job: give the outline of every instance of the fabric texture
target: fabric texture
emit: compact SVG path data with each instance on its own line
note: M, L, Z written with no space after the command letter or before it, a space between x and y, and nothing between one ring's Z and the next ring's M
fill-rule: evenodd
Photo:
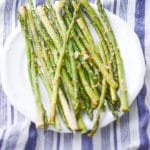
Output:
M136 33L139 37L145 59L146 65L146 71L145 82L139 94L135 100L131 107L130 113L124 114L120 119L120 123L114 122L101 129L99 129L93 138L89 138L85 135L74 134L70 133L66 134L57 133L52 131L45 131L41 129L36 129L35 125L19 113L9 102L2 88L2 86L0 83L0 149L3 150L35 150L33 149L40 150L135 150L137 149L142 150L146 150L150 149L150 107L150 41L149 43L150 35L150 0L104 0L103 4L106 9L117 15L126 21L129 25ZM18 24L17 19L17 12L18 8L26 2L25 0L0 0L0 55L3 50L3 46L8 37ZM37 0L36 5L42 4L45 0Z

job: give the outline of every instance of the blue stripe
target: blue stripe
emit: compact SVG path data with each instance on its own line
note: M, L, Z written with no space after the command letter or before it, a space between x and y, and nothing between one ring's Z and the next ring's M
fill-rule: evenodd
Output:
M68 133L64 134L64 146L63 150L72 150L73 140L73 134L71 133Z
M15 131L14 128L12 128L8 138L7 141L5 149L8 150L15 150L16 145L19 135L20 132L19 131Z
M102 145L100 146L102 146L101 149L104 150L110 150L110 125L107 125L107 126L101 129L101 141Z
M136 4L135 17L135 27L134 29L138 36L139 37L143 52L144 54L145 48L144 42L145 38L144 40L145 36L145 0L136 0Z
M44 133L45 137L44 146L44 150L48 150L53 149L53 145L54 135L54 131L45 131L45 135Z
M116 127L117 129L116 120L113 124L113 128L114 136L114 149L117 150L118 150L117 145L117 131Z
M37 137L37 132L36 127L34 123L31 123L29 130L29 134L27 142L25 146L25 150L35 150Z
M45 4L45 0L36 0L36 6Z
M3 142L6 131L7 130L4 130L2 135L0 139L0 150L1 150L1 149Z
M1 114L0 121L0 126L3 127L7 125L7 99L5 94L3 90L1 84L0 87L0 108L1 112L0 116Z
M15 123L14 122L14 109L12 105L11 104L10 110L11 108L11 124Z
M146 86L145 83L138 97L137 98L138 109L139 119L139 123L140 139L140 143L139 150L148 150L149 148L149 143L150 145L147 133L147 128L150 116L149 117L149 112L147 106L145 104L146 88Z
M62 134L58 133L57 134L57 148L55 149L59 150L60 144L60 135Z
M117 6L116 8L117 4L117 0L114 0L114 4L113 13L116 14L116 10Z
M125 113L121 118L120 120L120 124L121 130L120 128L121 132L121 143L122 149L127 149L130 143L130 137L129 122L129 113Z
M87 138L87 134L83 134L82 137L82 150L93 150L93 139L88 137Z
M149 141L147 133L147 128L150 116L149 110L148 109L145 103L145 99L147 88L146 90L146 85L144 84L142 89L139 94L137 98L138 111L139 119L139 124L140 140L140 144L139 149L142 150L142 149L147 150L149 147ZM139 37L143 52L145 55L145 42L144 44L145 36L145 0L136 0L136 4L135 21L135 29L134 29L138 36Z

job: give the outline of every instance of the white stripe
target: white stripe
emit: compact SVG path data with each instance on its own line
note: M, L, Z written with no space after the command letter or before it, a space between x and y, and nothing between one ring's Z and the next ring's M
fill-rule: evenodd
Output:
M116 133L117 139L117 146L118 150L122 149L121 148L121 133L120 124L118 121L116 124L116 129L117 135ZM120 0L117 0L116 13L117 16L119 16L120 2Z
M110 11L113 12L114 6L114 0L111 0L111 6Z
M150 37L150 14L149 9L150 11L149 7L150 9L150 0L146 0L145 7L145 32L146 30L145 35L145 52L147 67L145 81L146 81L147 93L145 101L146 104L149 109L150 112L150 41L149 43ZM147 132L150 140L150 121L147 129Z
M18 121L17 114L18 116L18 112L14 107L14 123L17 123Z
M3 33L4 19L4 12L3 14L4 10L4 5L5 7L4 3L5 5L5 1L0 1L0 36L1 34L0 39L0 54L1 56L1 52L3 47ZM1 70L1 66L0 64L0 68ZM1 82L1 78L0 76L0 80Z
M17 121L21 121L21 122L25 121L25 117L19 112L17 110Z
M77 133L75 135L74 133L73 139L73 143L72 150L81 150L81 146L82 148L81 143L81 135Z
M145 32L146 30L145 35L145 53L147 64L147 68L150 69L150 41L149 43L150 37L150 0L146 0L145 7ZM149 102L149 108L150 106L150 100ZM149 92L150 95L150 93L148 90L147 96ZM149 85L150 88L150 83ZM147 99L146 101L148 102ZM149 81L150 82L150 78Z
M138 133L139 129L138 115L137 104L137 100L135 100L130 109L129 117L129 121L130 137L131 141L132 141L129 146L129 149L136 149L138 146L140 142L139 131ZM132 29L133 30L134 30L135 18L135 8L136 0L132 0L131 2L130 0L128 1L127 16L127 21L129 25Z
M7 127L10 126L11 126L11 105L9 101L7 99L7 109L6 107L7 111L7 117L6 124L7 122Z
M117 137L117 146L118 150L121 150L121 129L120 122L117 122L116 125L116 129L117 135L116 133Z
M101 141L101 129L98 129L94 136L93 137L93 149L96 150L101 149L101 144L102 146Z
M3 138L3 142L1 150L6 150L6 148L5 148L7 145L6 146L8 138L10 135L10 131L11 133L12 128L7 128L7 130L5 134L5 137Z
M7 110L7 120L6 121L7 126L10 126L11 125L11 104L9 103L9 101L6 102L7 104L6 110ZM15 2L13 2L12 12L9 13L12 13L12 21L11 22L13 24L14 20L13 20L13 16L14 16L14 10L15 10ZM11 32L12 31L12 28L14 26L10 25L10 30L9 30ZM4 18L3 18L3 21L4 21ZM4 13L2 13L4 15ZM2 29L4 29L2 28ZM3 17L4 17L4 16ZM1 36L2 37L2 36Z
M129 25L132 29L134 29L135 15L134 17L135 13L135 1L137 0L128 0L127 14L127 21Z
M39 150L44 150L44 140L45 142L44 130L42 129L38 129L37 132L37 137L36 148L34 149Z
M56 150L57 148L57 132L54 132L53 135L53 150Z
M0 137L1 139L4 132L4 129L0 129Z
M12 30L16 29L15 28L15 12L16 4L17 0L14 0L13 2L12 15Z
M137 105L137 101L134 101L133 105L131 106L130 113L130 118L129 116L130 120L129 122L130 134L130 138L131 142L129 146L129 149L137 149L139 145L140 141L139 133L139 129L138 114Z
M2 135L4 130L2 129L0 129L0 139Z
M120 4L120 0L117 0L116 13L117 16L119 16L119 12Z
M13 31L16 27L15 25L15 21L16 17L15 19L15 13L17 12L15 12L17 0L14 0L13 2L12 15L12 29ZM14 107L14 123L17 123L18 121L18 112ZM19 7L19 2L18 5Z
M22 125L22 128L21 126L19 137L17 141L15 150L23 150L25 147L25 145L27 141L29 132L30 124L31 124L29 120L28 122L27 118Z
M108 126L110 126L110 146L111 150L114 150L115 146L114 145L114 132L112 131L114 131L113 127L113 123L112 123Z

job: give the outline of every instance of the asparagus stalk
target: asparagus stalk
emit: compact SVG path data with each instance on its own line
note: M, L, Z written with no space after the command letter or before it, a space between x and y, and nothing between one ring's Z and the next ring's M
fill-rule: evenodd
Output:
M62 75L64 78L65 76L67 80L68 79L66 71L63 69L62 71ZM73 88L68 88L70 95L72 95L72 91L71 93L72 90L71 89ZM61 53L61 48L58 49L59 53ZM65 64L67 67L67 62L65 60ZM55 60L55 61L56 65L58 62L56 62L58 60ZM67 85L69 86L67 87L72 87L68 84ZM59 43L61 41L60 39ZM56 32L55 34L57 35ZM67 68L69 68L68 66ZM70 82L66 82L68 83ZM43 10L42 9L42 11L43 11ZM59 47L60 47L60 46L59 45ZM57 48L58 48L58 47L57 46Z
M66 27L64 26L64 23L61 16L61 14L60 11L61 11L61 8L63 5L59 5L59 3L61 4L61 2L59 2L57 6L59 6L58 8L59 8L56 12L58 12L56 13L58 18L58 20L60 19L61 20L60 22L60 24L62 24L63 29L66 32ZM61 7L60 6L61 6ZM56 8L57 8L57 7ZM60 9L60 10L59 9ZM59 17L58 16L59 16ZM85 63L86 64L86 63ZM90 69L89 70L90 70ZM69 89L70 89L70 88Z
M69 128L69 127L66 117L64 113L64 111L62 107L59 99L58 98L58 103L57 103L60 116L64 123L66 124L67 128Z
M62 8L64 3L62 2L58 2L55 8L56 8L56 15L58 19L58 21L61 27L63 32L62 33L63 36L61 36L65 38L67 31L67 30L62 17L61 14L62 16ZM78 96L77 87L77 83L72 85L75 85L74 92L73 91L74 95L73 98L71 92L70 94L73 108L75 111L75 113L77 113L79 108L78 105L79 107L79 100L77 96ZM72 67L73 73L73 78L76 78L77 77L75 73L75 77L74 74L76 71L75 64L71 65L74 67ZM81 121L83 119L79 119L81 120L79 122L78 120L79 129L81 126L81 122L82 124L82 129L84 126L83 121ZM64 78L67 77L65 74L61 76L64 76ZM68 89L71 89L71 87L68 87Z
M64 2L62 1L60 1L55 4L56 6L55 5L56 15L57 19L60 25L60 27L62 32L62 36L64 39L67 31L67 29L64 22L62 17L63 11L63 9L62 9L64 6Z
M41 71L39 67L38 72L40 77L45 87L48 94L49 99L51 99L51 95L52 91L44 75ZM60 130L60 124L58 118L58 112L55 118L55 124L54 124L56 129ZM48 124L47 122L47 126L48 128Z
M89 73L90 77L93 77L93 79L96 83L98 81L96 81L98 77L96 76L88 64L92 64L91 63L90 57L89 55L86 51L86 49L90 48L89 47L89 43L86 40L79 27L77 23L75 24L75 28L73 32L72 31L72 36L77 38L74 38L76 45L79 49L80 50L80 54L84 57L84 55L87 55L87 59L88 63L81 57L80 60L81 64L85 67L86 71ZM67 5L65 5L65 15L64 19L65 19L67 25L68 25L71 19L72 14L69 11L69 7L68 9ZM72 2L74 6L75 5L76 6L77 4ZM81 15L79 10L79 16Z
M55 116L55 118L54 125L57 130L59 130L62 128L60 126L58 113L60 113L60 109L61 109L61 114L62 112L61 116L63 117L63 119L68 127L69 127L67 123L66 118L64 115L64 113L62 109L60 107L60 106L59 107L59 108L58 110L58 106L59 104L60 105L59 103L57 106L56 111L57 112ZM52 88L50 88L50 87L44 76L40 70L40 76L45 86L49 96L49 99L53 98L51 97L52 95ZM49 68L50 73L51 71L50 77L51 75L53 79L54 74L53 67L51 63L50 63L48 57L47 59L48 56L44 50L45 54L44 52L46 58L44 59L46 59L46 63L50 64L48 66ZM68 84L68 79L65 79L64 81L66 84L66 81L69 86L71 84ZM43 47L43 50L47 49L45 48L47 47ZM52 85L52 80L51 82L51 87ZM71 86L70 89L72 88ZM54 63L53 61L52 63ZM42 44L42 41L41 42Z
M70 109L65 97L64 96L63 92L60 90L58 91L59 93L60 98L61 96L60 101L60 102L64 112L64 114L66 117L67 123L68 121L69 129L70 127L72 131L76 131L78 127L77 126L76 120L74 114Z
M86 51L86 48L83 44L78 37L79 36L83 36L80 34L77 36L75 32L72 32L72 36L77 38L73 39L75 40L75 44L74 44L76 48L76 51L78 51L79 57L80 62L85 69L88 73L90 78L93 78L95 80L96 77L92 69L93 68L89 68L91 67L89 66L87 61L86 62L86 58L83 57L87 57L88 60L88 58L89 56ZM69 19L65 18L67 23L68 25L69 23Z
M31 68L30 73L30 75L32 80L30 80L31 82L32 88L35 96L37 109L37 121L36 125L37 127L41 127L45 125L46 124L47 124L46 118L46 113L43 106L40 93L38 82L37 72L35 62L35 55L33 51L33 47L29 32L28 28L27 17L27 11L26 7L22 7L20 12L19 17L21 25L24 35L26 42L27 54L28 62L30 62L30 70Z
M98 107L98 111L97 113L95 122L92 130L88 135L89 137L93 136L97 129L99 125L99 121L101 117L100 118L102 111L103 113L104 106L104 102L105 96L107 93L107 84L105 80L106 79L103 79L102 86L102 92L101 94L100 103ZM105 65L107 65L108 61L108 52L104 47L103 41L101 41L101 43L97 46L99 46L99 50L102 60ZM116 111L115 111L113 106L110 101L107 100L107 103L113 114L117 119L117 115L118 116ZM111 90L110 88L110 92L112 92Z
M78 9L77 8L74 12L74 16L73 17L70 25L68 30L67 31L63 44L62 51L59 58L57 65L57 67L55 73L53 87L52 100L51 111L52 109L50 116L50 121L54 122L53 121L55 114L55 110L57 99L57 93L59 84L59 80L60 74L62 63L65 53L66 46L69 38L69 35L71 31L75 21L77 14Z
M46 0L46 3L48 6L51 5L51 1L50 0Z
M71 98L72 98L72 94L73 92L72 87L69 82L69 79L64 69L62 69L62 80L65 85L67 85L67 88L71 96ZM57 58L53 58L55 59L55 63L57 63ZM49 45L48 44L48 46L49 46ZM71 100L72 100L72 99L71 99Z
M41 51L40 42L38 39L38 37L37 33L35 29L34 23L32 15L31 14L29 19L30 21L30 25L32 32L33 36L34 34L33 39L34 39L37 50L39 52L38 55L40 59L40 61L43 67L42 66L42 70L43 68L46 75L46 77L50 84L50 81L52 77L48 75L47 69L44 62L43 63L43 59L40 54L41 54L40 51ZM76 124L74 116L73 117L72 113L71 113L66 116L68 117L66 117L69 125L72 130L76 130L77 128L77 124ZM59 94L60 100L61 102L63 98L63 101L65 101L65 97L63 96L62 95L64 93L60 92L59 91ZM65 107L66 108L68 109L70 107L68 106ZM71 110L69 109L70 110L65 110L69 112ZM65 104L68 105L66 102ZM62 90L58 90L60 91ZM64 106L63 104L63 108ZM64 114L66 115L66 113ZM62 93L62 94L60 94L61 93Z
M112 76L109 75L104 66L101 62L100 59L96 53L95 47L92 41L93 41L91 37L90 39L91 36L88 28L82 19L78 19L77 21L79 25L83 32L84 36L88 38L88 42L89 42L91 46L90 47L88 50L92 57L98 67L100 71L103 75L103 76L111 87L116 88L117 88L117 83L113 80Z
M84 124L82 117L82 115L80 113L80 111L77 115L78 124L79 128L79 131L80 129L82 134L87 132L87 128Z
M88 39L86 40L89 41L89 46L93 49L93 52L94 50L96 54L97 53L97 49L94 43L93 37L91 35L89 31L88 29L87 31L88 27L85 29L84 28L85 27L86 23L86 22L81 13L80 11L79 13L79 19L77 21L78 25L82 28L83 28L82 30L86 30L86 32L87 32L89 36L84 37L82 38L84 41L85 45L88 45L88 44L84 39L84 38ZM116 89L111 87L110 87L112 99L113 102L117 100L116 91ZM110 68L109 72L113 79L113 73L111 65L111 58L110 60L108 56L109 56L108 52L107 51L107 56L106 54L107 58L107 61L110 67L108 68ZM75 8L77 4L74 2L73 1L73 5ZM107 48L105 45L104 45L106 49L105 50L108 51Z
M51 24L50 21L46 15L46 14L43 7L42 6L38 6L36 9L36 11L38 15L39 16L41 21L45 28L46 28L47 32L52 39L55 45L58 49L61 49L62 48L61 44L62 45L61 39L57 33L56 33Z
M79 106L78 90L78 76L76 66L77 68L77 64L75 59L74 56L73 44L72 43L70 39L68 46L69 53L71 66L72 76L73 84L74 90L73 88L74 92L73 91L74 95L74 104L72 105L76 105L74 107L76 112Z
M93 110L91 106L91 101L84 88L80 86L79 89L80 87L80 91L81 97L83 101L83 103L86 108L85 110L91 121L93 118L93 114L92 110Z
M56 110L57 114L56 112L55 118L54 125L57 130L61 130L60 122L59 117L59 111L57 106Z
M60 25L56 17L56 13L52 5L50 3L50 6L49 4L47 8L47 6L43 6L46 14L48 17L48 18L50 21L52 25L55 30L55 31L61 38L62 34L62 31L60 29Z
M33 17L33 18L37 18L33 20L36 22L35 25L37 29L40 34L44 39L45 41L49 46L54 48L53 42L52 41L49 35L49 37L48 37L46 32L40 20L35 11L35 10L32 0L28 0L29 7L32 13Z
M102 84L102 90L101 94L100 101L98 108L98 111L96 115L96 119L94 123L92 131L88 134L89 137L93 136L99 126L100 118L101 118L101 114L104 110L105 106L104 108L104 101L106 93L107 88L107 84L105 79L103 79Z
M35 14L33 15L37 17L36 18L34 17L36 19L34 19L36 23L35 23L37 30L38 28L39 33L44 40L47 45L47 46L51 48L52 52L50 52L50 54L53 53L52 54L54 57L55 58L51 57L51 59L55 59L56 60L52 60L52 63L55 64L53 62L57 63L58 58L57 53L58 53L55 49L54 44L53 46L53 42L50 42L49 39L50 39L43 27L41 23L38 19L38 17L35 12L33 5L31 0L28 1L31 1L30 4L30 8L33 8L31 9L33 14ZM66 74L66 72L63 68L62 74L64 74L62 75L66 77L67 80L68 78ZM69 87L72 87L69 85L69 81L67 81L69 88L69 92L71 93L71 89L73 89Z
M116 105L117 102L120 102L118 101L115 103L113 103L112 103L109 91L107 91L106 101L109 109L112 113L115 119L118 121L119 118L118 113L120 107L117 103Z
M30 38L30 37L27 25L27 21L26 17L27 17L25 13L24 9L27 9L23 7L21 8L21 12L22 13L18 12L18 18L20 22L22 32L23 32L26 45L26 51L27 61L28 73L31 86L33 88L32 73L30 72L32 72L31 68L31 64L32 56L31 58L33 51L33 49L31 49L32 45L31 43L33 43L29 40Z
M97 100L98 95L97 93L94 93L92 88L90 86L87 81L85 77L85 73L83 73L84 79L81 78L81 81L82 83L86 83L85 82L85 79L87 84L88 84L88 89L89 87L90 92L86 90L87 94L91 96L90 97L94 96L91 94L94 94L95 98L95 100L93 97L92 104L93 102L93 106L94 108L97 104L96 100ZM95 76L95 74L93 74L92 70L87 63L82 57L79 57L79 59L82 65L83 69L85 68L89 74L90 75L89 77L92 82L93 80L93 76ZM78 38L75 38L75 41L76 45L74 43L75 47L75 49L80 53L81 52L77 49L81 49L82 52L85 52L85 48L79 40ZM69 25L69 18L68 20L66 15L66 17L64 16L65 21L66 19L66 24ZM72 32L72 36L76 36L76 34L73 30ZM80 46L78 48L76 46ZM96 92L95 90L95 86L94 89L95 92ZM74 31L76 29L75 27ZM84 80L83 82L82 81L83 80ZM92 83L93 85L93 82Z
M90 98L91 99L93 108L95 108L97 106L99 98L97 96L93 91L90 86L87 82L83 71L80 67L78 70L81 81L85 90Z
M109 43L115 43L113 42L117 40L114 40L115 38L111 41L108 36L109 35L103 33L106 33L101 21L98 17L93 9L92 9L87 0L80 0L82 8L82 9L88 17L90 20L92 24L95 28L96 31L100 37L100 38L104 39L104 40L107 44L107 40L109 41L108 43L111 48L111 44ZM117 45L116 48L115 47L114 51L116 58L117 65L118 71L119 81L120 91L120 95L121 105L122 111L128 111L129 109L127 98L127 91L125 83L124 72L123 64L122 61L119 51L118 47ZM116 41L116 46L117 44L117 43Z
M98 102L98 96L95 94L90 86L87 81L84 73L82 70L82 68L79 68L78 70L81 82L82 82L83 86L85 89L85 90L91 99L93 108L95 108L97 106ZM91 71L88 67L90 66L86 65L86 64L83 59L80 59L81 63L88 69L86 70L90 70L90 73ZM78 40L76 40L76 42L79 46L80 44L80 48L81 46L83 50L84 49Z
M104 103L106 97L107 104L114 115L117 115L118 101L116 102L117 75L119 77L119 70L118 74L114 71L119 68L116 56L115 49L118 44L114 42L115 38L112 31L106 15L100 3L98 3L99 10L101 12L101 18L99 19L86 0L80 0L82 8L90 20L102 41L100 47L97 48L90 33L85 21L80 11L78 11L80 5L73 1L74 11L71 3L66 0L65 6L63 2L58 2L63 5L56 5L56 12L48 1L48 8L40 6L36 9L34 8L31 0L28 0L30 5L31 11L28 12L28 16L32 37L30 38L29 30L27 31L30 39L25 42L31 44L31 48L27 47L28 70L31 84L34 93L37 100L41 102L41 104L37 104L37 110L42 110L39 114L39 123L43 118L43 125L47 124L46 116L44 110L41 100L39 87L38 86L38 72L44 84L51 101L51 105L49 123L54 124L56 128L60 129L59 120L59 115L63 116L63 120L71 130L76 131L81 129L81 133L87 132L87 130L82 119L81 112L86 111L91 118L92 116L92 109L98 106L98 110L93 129L89 135L92 136L98 128L99 122L101 115L105 108ZM101 72L104 77L102 81L99 71L97 75L97 69ZM37 62L39 65L40 74L37 70ZM112 102L108 96L110 93L114 104ZM75 57L75 53L79 53L79 56ZM97 54L99 49L101 57ZM85 107L78 107L85 104ZM96 81L100 85L95 85ZM110 91L106 91L109 86ZM74 38L70 38L71 35ZM117 68L115 67L117 62ZM120 79L119 82L119 87L120 86Z
M109 72L112 77L113 77L113 72L110 58L109 57L109 53L107 48L104 42L105 41L101 41L101 43L97 46L100 48L98 48L101 54L102 52L101 53L102 49L101 51L102 48L105 53L106 59L106 64L105 65L109 68ZM111 87L108 88L110 88L111 98L113 103L117 101L116 89L115 89Z
M93 128L89 134L88 135L89 137L93 136L97 129L98 128L101 116L101 114L104 110L104 101L107 90L107 86L108 86L105 79L103 79L102 84L102 90L101 94L100 101L98 108L98 113L97 111L96 119L94 123ZM105 65L107 65L107 57L106 59L107 56L105 54L105 49L102 48L101 43L99 45L99 49L102 60Z
M104 23L105 23L106 26L108 31L108 35L111 40L113 47L116 58L118 73L119 81L120 91L119 89L120 93L121 107L122 111L127 112L125 111L129 111L128 98L126 85L125 80L125 75L124 71L123 62L120 54L119 47L118 47L116 39L111 27L110 23L108 19L104 9L103 8L101 3L100 0L97 0L97 3L98 9L102 18Z

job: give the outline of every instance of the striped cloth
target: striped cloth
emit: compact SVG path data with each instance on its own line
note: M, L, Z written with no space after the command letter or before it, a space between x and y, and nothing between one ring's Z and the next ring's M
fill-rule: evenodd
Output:
M150 0L104 0L104 7L115 14L119 16L129 23L130 27L136 32L140 40L143 51L145 58L147 68L146 72L145 83L142 89L133 104L132 104L130 113L126 113L120 120L120 123L114 122L103 128L96 133L93 138L89 138L85 135L74 134L62 134L51 131L45 131L40 129L36 129L34 124L29 121L22 116L7 100L7 98L3 91L1 84L0 87L0 149L5 150L35 150L94 150L135 150L137 149L142 150L146 150L150 149L150 145L149 141L150 137L150 122L149 124L150 116L150 40ZM0 0L0 53L3 49L3 46L9 34L14 30L17 25L17 9L26 2L23 0ZM37 5L43 2L38 0L36 3Z

